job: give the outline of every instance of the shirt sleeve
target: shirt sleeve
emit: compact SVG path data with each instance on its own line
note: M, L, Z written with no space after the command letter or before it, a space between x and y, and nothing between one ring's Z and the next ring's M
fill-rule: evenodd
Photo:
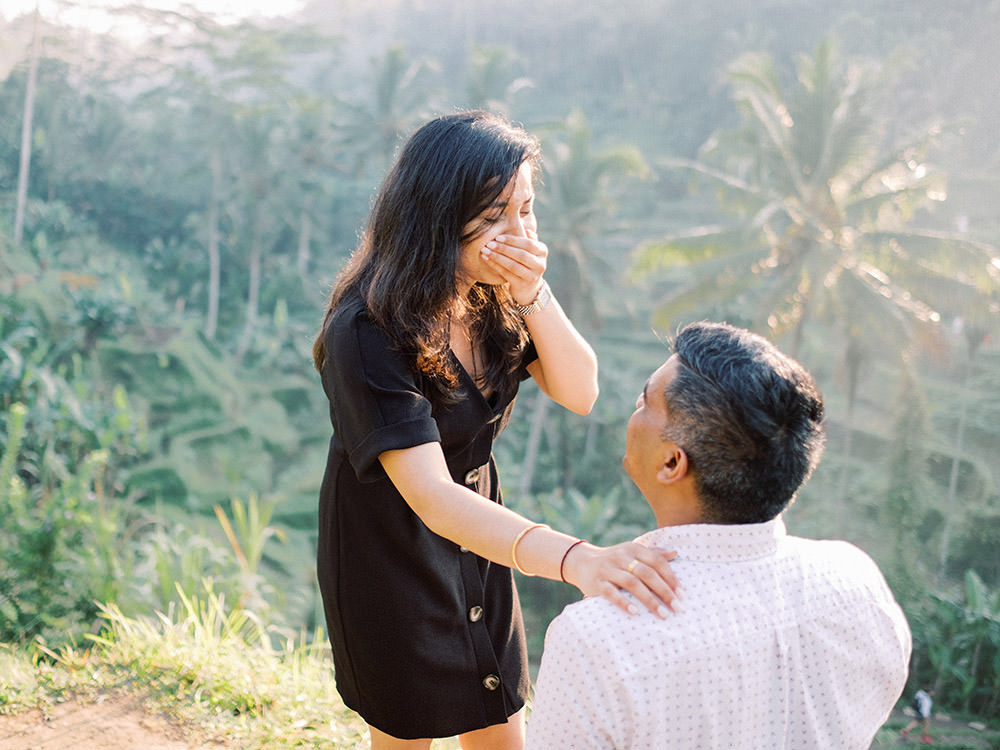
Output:
M431 413L431 404L418 386L416 375L405 359L393 346L388 336L362 311L348 309L334 317L326 332L327 352L322 373L323 385L329 399L334 432L343 446L360 481L374 481L385 476L377 457L385 451L408 448L430 442L441 442L437 424Z
M612 747L622 747L625 735L621 708L616 701L624 693L614 684L618 671L608 663L607 650L599 648L592 635L579 629L571 616L564 612L552 621L546 633L542 658L537 679L532 710L527 723L526 750L557 750L561 748L577 750L602 750Z

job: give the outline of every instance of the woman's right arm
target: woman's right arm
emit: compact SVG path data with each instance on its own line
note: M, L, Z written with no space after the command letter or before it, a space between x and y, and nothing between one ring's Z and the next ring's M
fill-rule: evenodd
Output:
M605 548L585 543L569 548L577 541L575 537L547 528L535 528L523 533L535 524L522 516L452 481L439 442L380 453L379 459L388 476L411 508L432 531L487 559L509 567L517 567L529 574L572 583L587 596L603 595L626 611L635 612L635 607L623 592L629 592L654 613L665 616L668 608L678 609L677 580L669 565L674 554L629 542Z

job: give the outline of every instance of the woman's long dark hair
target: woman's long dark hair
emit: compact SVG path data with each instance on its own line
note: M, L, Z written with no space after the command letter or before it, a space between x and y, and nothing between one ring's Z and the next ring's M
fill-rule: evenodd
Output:
M541 156L538 140L493 113L470 111L436 118L420 128L409 138L378 193L359 245L334 284L321 329L313 347L314 366L321 371L326 358L325 334L335 309L353 289L360 294L374 320L388 334L399 351L412 358L416 369L434 386L433 397L444 402L455 401L458 374L449 353L451 317L459 307L456 274L464 228L493 203L513 179L523 162L537 170ZM472 337L482 344L484 360L483 382L503 396L517 387L517 369L527 336L522 319L514 311L506 288L475 284L464 302L475 311Z

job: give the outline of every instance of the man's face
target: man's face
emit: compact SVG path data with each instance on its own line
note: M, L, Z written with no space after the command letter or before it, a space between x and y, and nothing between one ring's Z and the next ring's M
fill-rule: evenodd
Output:
M636 402L636 409L628 422L625 454L622 467L641 491L655 481L656 476L673 447L672 441L665 441L662 436L668 420L668 414L664 391L677 375L678 363L677 356L673 355L651 375Z

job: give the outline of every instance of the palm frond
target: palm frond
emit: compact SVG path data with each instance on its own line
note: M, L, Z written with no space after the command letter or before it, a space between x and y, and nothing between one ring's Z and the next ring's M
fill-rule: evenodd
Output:
M686 265L716 257L728 257L732 250L746 235L743 230L717 226L707 226L694 228L683 233L674 234L658 239L645 242L635 250L633 264L629 277L632 281L636 281L647 275L653 274L669 266Z

